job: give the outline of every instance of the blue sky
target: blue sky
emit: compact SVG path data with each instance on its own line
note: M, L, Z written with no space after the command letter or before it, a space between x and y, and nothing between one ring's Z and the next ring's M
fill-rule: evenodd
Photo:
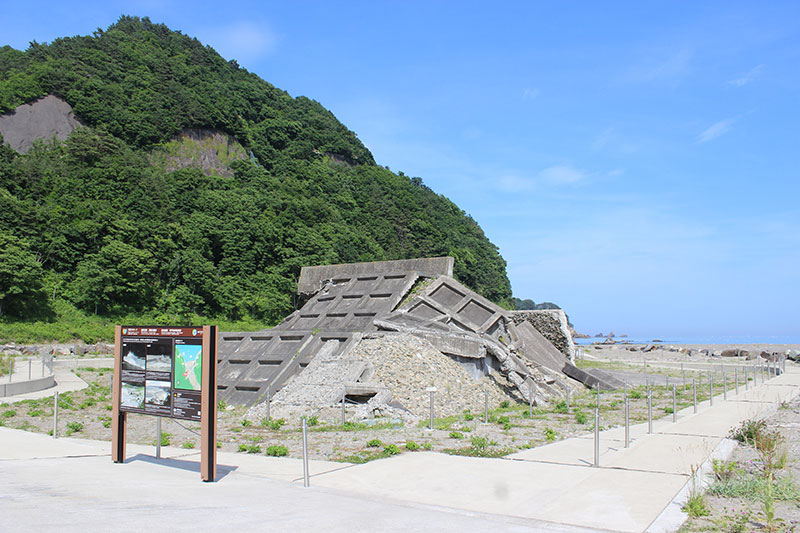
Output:
M1 0L0 43L24 50L32 39L42 42L108 27L122 14L145 16L195 37L288 93L317 99L360 137L380 164L416 177L454 201L478 221L506 259L515 297L560 303L579 330L589 333L614 331L634 335L740 335L800 337L800 183L798 179L800 67L800 2L438 2L434 1L306 2L12 2Z

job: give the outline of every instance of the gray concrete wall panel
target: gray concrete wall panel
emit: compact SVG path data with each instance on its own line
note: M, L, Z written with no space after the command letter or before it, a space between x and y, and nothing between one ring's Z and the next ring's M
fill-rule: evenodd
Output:
M297 285L298 293L305 294L312 294L322 289L326 281L346 278L363 277L370 277L379 274L402 272L413 272L420 276L433 278L443 275L452 276L453 272L454 261L453 257L437 257L433 258L424 258L400 260L356 263L303 267Z

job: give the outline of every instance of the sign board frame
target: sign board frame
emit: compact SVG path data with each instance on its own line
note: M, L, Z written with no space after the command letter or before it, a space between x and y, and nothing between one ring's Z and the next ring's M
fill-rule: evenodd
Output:
M201 422L201 477L203 481L216 481L217 384L217 355L218 333L216 326L190 327L155 326L117 326L115 330L114 369L112 403L112 461L120 464L126 459L126 426L128 412ZM184 373L176 375L178 356ZM197 359L202 367L198 381L196 369Z

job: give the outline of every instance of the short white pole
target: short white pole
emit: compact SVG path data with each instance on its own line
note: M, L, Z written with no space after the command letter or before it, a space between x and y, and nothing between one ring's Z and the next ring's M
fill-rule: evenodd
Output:
M303 416L302 423L303 449L303 465L304 483L304 487L309 487L310 483L309 478L308 449L307 436L307 425L306 418Z

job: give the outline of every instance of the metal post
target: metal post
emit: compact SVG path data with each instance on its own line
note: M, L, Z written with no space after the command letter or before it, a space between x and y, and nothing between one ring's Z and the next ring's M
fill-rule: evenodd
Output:
M303 465L304 487L309 487L309 474L308 455L307 432L307 425L306 418L303 416L302 423L303 449Z
M673 395L673 423L677 422L677 412L676 391L676 386L677 385L673 384L673 391L672 389Z
M533 381L531 379L529 390L529 416L532 416L532 411L534 395L533 390L534 389L533 385Z
M44 377L45 359L44 353L43 355L42 353L41 370L42 368L41 376Z
M738 372L738 368L736 368L734 369L735 373L735 393L738 397L739 391L739 385Z
M723 369L722 373L723 385L723 399L727 401L727 385L726 374L724 368Z
M163 419L159 416L160 417L156 417L156 458L161 458L161 453L162 431L161 424Z
M271 421L271 394L268 386L266 393L266 417L267 421Z
M566 395L566 401L567 413L569 413L570 409L570 390L571 389L567 388Z
M629 400L627 396L625 396L625 414L624 412L625 418L625 448L629 448L630 438L629 414Z
M484 386L484 423L488 425L488 392Z
M696 382L695 378L692 379L693 387L693 398L694 412L696 415L697 411L697 391Z
M28 359L28 364L29 362L28 368L28 380L30 381L32 378L32 373L31 375L32 369L32 363L31 359Z
M341 420L341 424L344 428L345 425L346 419L345 407L346 399L346 389L343 389L342 396L342 401Z
M665 374L665 387L668 387L669 382L669 378L668 374Z
M599 467L599 408L596 408L595 411L594 434L594 467Z
M714 395L713 386L713 375L710 371L709 374L709 381L710 401L710 406L713 406L713 399Z
M9 360L8 366L9 370L9 382L13 381L12 380L14 364L14 360L12 356Z
M685 372L683 362L681 362L681 369L684 393L687 389L686 375Z
M430 430L433 430L434 426L434 399L435 389L431 390L433 388L429 389L428 388L430 395Z
M648 410L648 434L652 434L652 393L648 386L647 392Z
M596 383L596 408L599 409L600 405L600 390L599 383L600 382Z
M58 438L58 412L59 394L56 390L54 397L54 408L53 431L53 438L56 439Z

